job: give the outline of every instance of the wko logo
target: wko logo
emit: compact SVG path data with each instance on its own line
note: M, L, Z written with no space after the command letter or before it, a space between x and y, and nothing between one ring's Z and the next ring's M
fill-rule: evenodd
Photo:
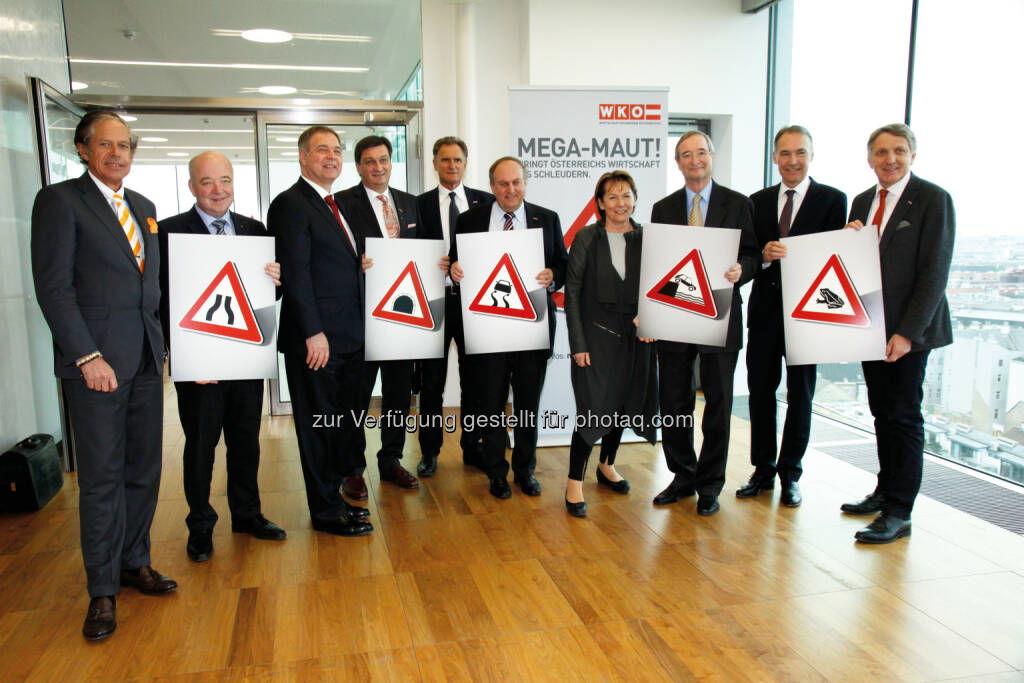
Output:
M599 121L661 121L661 105L657 104L599 104Z

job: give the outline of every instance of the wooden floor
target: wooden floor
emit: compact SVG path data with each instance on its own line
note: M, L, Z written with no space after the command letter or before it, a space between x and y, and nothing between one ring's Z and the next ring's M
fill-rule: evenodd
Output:
M231 533L222 460L215 469L215 506L221 515L212 560L198 565L187 560L180 460L183 442L170 386L166 388L164 474L152 537L153 565L182 586L172 596L146 597L128 589L118 598L118 630L109 640L91 645L79 635L88 602L78 541L77 492L73 476L56 499L38 514L0 517L0 680L395 680L944 680L1024 681L1024 539L929 500L919 500L911 539L880 547L856 546L851 535L868 520L839 515L839 503L870 491L874 477L820 453L808 453L802 486L806 503L796 511L779 507L776 496L738 502L731 493L747 477L747 423L734 418L730 468L719 515L698 518L692 498L662 509L650 500L670 479L659 449L637 444L621 448L618 468L633 484L628 497L596 489L592 463L585 489L591 515L582 521L567 516L562 500L568 449L544 449L537 454L542 496L494 500L481 473L465 468L449 435L437 474L414 493L380 484L371 470L369 503L376 532L367 538L344 539L314 532L310 528L291 418L265 418L260 476L264 513L287 529L289 538L278 544ZM408 440L404 465L414 468L419 456L415 439Z

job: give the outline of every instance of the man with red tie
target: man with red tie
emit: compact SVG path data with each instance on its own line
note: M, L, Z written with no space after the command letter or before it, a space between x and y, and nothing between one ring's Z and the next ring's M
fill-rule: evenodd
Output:
M876 129L868 139L868 161L879 182L853 199L847 228L861 229L866 226L878 232L887 343L884 360L862 362L870 409L874 418L880 469L875 490L860 501L843 504L840 509L846 514L865 515L880 513L870 525L854 534L858 542L877 544L891 542L911 534L911 513L922 479L924 434L921 408L926 364L929 351L952 343L951 319L945 292L952 256L955 232L955 213L950 195L940 187L909 173L916 154L916 138L909 126L897 123Z

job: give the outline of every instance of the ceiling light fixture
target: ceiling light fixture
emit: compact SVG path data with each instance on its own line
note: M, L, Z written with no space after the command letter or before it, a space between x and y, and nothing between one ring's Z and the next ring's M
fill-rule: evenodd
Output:
M290 41L294 36L290 33L285 31L274 29L251 29L240 32L240 37L251 42L266 43L281 43Z
M228 69L300 71L346 73L363 73L369 71L368 67L322 66L300 65L255 64L247 63L210 63L188 62L166 62L156 61L89 59L84 58L69 58L70 63L133 66Z
M120 114L120 116L125 122L129 122L138 121L137 117L126 114Z
M287 95L295 93L297 89L295 87L278 85L259 86L258 91L263 94L270 95Z
M187 157L189 153L181 152L169 152L168 151L167 156L174 157Z
M72 81L71 84L72 91L83 90L88 88L88 84L83 82L77 81Z
M148 142L161 143L169 141L167 138L159 137L152 137L149 136L145 137L140 137L141 141Z
M289 40L309 40L335 42L369 43L375 40L370 36L358 35L312 33L290 33L273 29L255 29L246 31L235 29L210 29L214 36L221 37L238 37L259 42L285 42ZM275 40L261 40L249 37L249 34L255 33L260 36L265 32L271 35L285 35L289 37L283 39L279 38Z

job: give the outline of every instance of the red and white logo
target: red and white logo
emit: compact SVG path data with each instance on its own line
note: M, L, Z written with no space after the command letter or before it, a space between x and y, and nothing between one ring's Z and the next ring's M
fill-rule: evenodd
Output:
M655 285L646 295L647 299L710 318L717 318L717 310L705 267L699 249L693 249Z
M660 104L598 104L599 121L660 121L662 114Z
M179 323L181 329L235 341L257 344L262 344L264 338L240 277L235 263L228 261L198 298Z
M402 271L372 312L371 317L382 320L429 330L434 329L434 322L419 272L414 261L410 261Z
M505 253L501 258L468 308L471 312L536 322L538 316L529 298L525 285L509 253Z
M871 327L870 319L856 290L838 254L833 254L826 263L791 314L792 319L821 323L860 327Z

